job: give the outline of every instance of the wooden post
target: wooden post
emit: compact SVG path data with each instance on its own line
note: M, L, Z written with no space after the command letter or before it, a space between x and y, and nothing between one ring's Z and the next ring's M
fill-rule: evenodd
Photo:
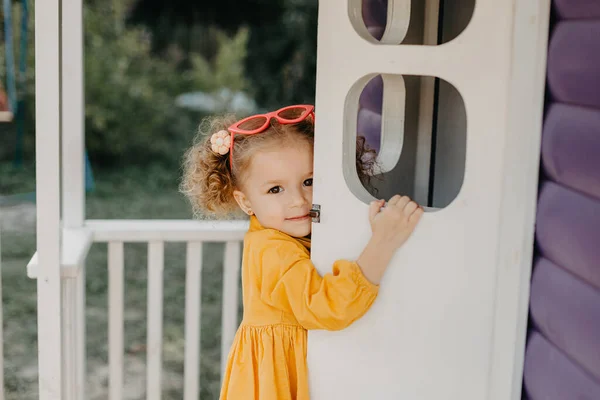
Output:
M40 400L64 400L63 391L61 327L60 224L60 75L60 0L46 0L36 3L35 21L36 127L36 150L37 242L39 261L39 272L37 282L38 328L39 397Z
M62 78L60 91L62 104L62 149L62 207L63 224L65 228L81 228L84 222L85 214L85 130L84 109L85 111L83 52L83 27L82 0L62 0Z
M83 38L83 11L82 0L61 0L62 13L61 56L61 85L60 92L62 107L61 133L62 181L62 222L64 228L83 228L85 216L85 168L84 97ZM82 264L77 266L77 277L64 278L62 291L63 331L63 347L64 400L84 399L85 390L85 285L84 260Z

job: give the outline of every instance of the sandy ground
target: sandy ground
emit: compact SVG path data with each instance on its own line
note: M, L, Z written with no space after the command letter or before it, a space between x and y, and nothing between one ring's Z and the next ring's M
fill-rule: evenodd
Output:
M8 207L0 207L0 231L5 232L22 232L27 233L35 231L36 219L36 204L26 203L24 204L16 205Z

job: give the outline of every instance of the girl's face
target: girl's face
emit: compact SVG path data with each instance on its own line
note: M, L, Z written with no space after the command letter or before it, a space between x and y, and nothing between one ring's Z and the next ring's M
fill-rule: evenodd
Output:
M243 187L234 193L237 202L245 212L249 211L256 216L261 225L266 228L276 229L294 237L304 237L311 233L312 222L309 212L312 207L313 155L312 145L305 141L296 141L288 146L259 151L253 157L248 170L244 173Z

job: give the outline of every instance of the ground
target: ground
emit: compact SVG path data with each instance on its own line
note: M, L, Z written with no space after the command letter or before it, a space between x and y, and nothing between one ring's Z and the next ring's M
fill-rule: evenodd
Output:
M0 208L0 223L2 259L2 283L6 396L7 400L37 400L37 379L36 282L26 277L26 265L35 250L35 205L30 202ZM146 169L138 172L115 173L98 176L96 190L88 195L87 218L190 218L189 208L177 190L176 179L157 177L160 172ZM145 356L144 348L146 333L146 244L125 244L125 400L145 399ZM89 400L106 399L108 386L107 265L107 249L105 244L95 244L90 251L87 264L87 306L86 310L87 336L87 391ZM185 252L183 243L168 243L165 248L164 299L163 398L181 400L183 383ZM205 244L202 284L201 335L201 399L218 399L220 362L222 259L223 245L215 243Z

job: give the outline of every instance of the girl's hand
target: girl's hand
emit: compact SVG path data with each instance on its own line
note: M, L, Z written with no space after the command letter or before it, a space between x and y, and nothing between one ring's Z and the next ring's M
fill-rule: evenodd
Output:
M372 236L363 251L358 258L357 262L365 277L371 282L378 285L395 252L405 243L412 233L424 212L422 208L405 196L396 195L390 199L386 206L384 201L380 200L372 202L369 209L369 216L372 232Z
M391 249L396 250L402 246L408 239L425 211L407 196L394 195L383 208L385 202L382 200L374 201L370 204L369 213L369 218L374 240L384 246L391 246Z

